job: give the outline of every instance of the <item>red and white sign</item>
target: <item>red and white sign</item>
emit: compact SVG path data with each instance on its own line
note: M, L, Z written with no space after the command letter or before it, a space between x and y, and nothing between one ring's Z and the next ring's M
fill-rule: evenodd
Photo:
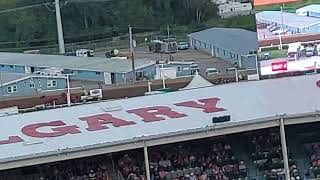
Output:
M81 133L83 133L78 125L74 124L67 124L61 120L55 120L49 122L28 124L22 127L21 131L24 135L35 138L51 138ZM142 108L127 110L126 112L140 117L144 123L147 123L171 119L170 120L189 116L181 112L173 111L170 107L164 106L155 106L153 107ZM99 114L82 117L79 117L78 119L87 123L86 131L96 131L100 130L109 129L108 124L109 124L115 127L119 127L133 125L137 124L136 122L126 119L121 119L112 115L107 113L102 113L104 114ZM223 108L217 107L217 103L221 100L218 98L208 98L204 99L201 99L197 101L187 101L174 104L175 106L180 107L184 107L200 109L205 113L214 113L224 111L226 110ZM8 136L6 140L0 140L0 145L10 144L15 143L24 142L23 138L17 135L12 136ZM39 130L44 129L46 130Z
M272 71L284 71L288 70L287 65L287 61L280 61L278 62L274 62L271 64L272 68Z
M271 75L283 73L294 72L309 71L315 69L315 66L318 70L320 67L320 56L311 56L313 57L303 58L298 58L300 59L296 61L276 60L266 60L260 61L260 69L261 75Z

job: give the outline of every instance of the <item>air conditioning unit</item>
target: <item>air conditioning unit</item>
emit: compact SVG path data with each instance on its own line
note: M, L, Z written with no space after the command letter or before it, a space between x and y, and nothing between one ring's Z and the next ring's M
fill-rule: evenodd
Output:
M225 115L227 116L213 117L212 119L212 123L220 123L227 122L231 121L231 116L229 115Z

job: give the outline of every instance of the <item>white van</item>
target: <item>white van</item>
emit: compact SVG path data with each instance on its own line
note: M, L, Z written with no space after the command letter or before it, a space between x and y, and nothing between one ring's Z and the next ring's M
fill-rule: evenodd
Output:
M76 51L76 56L81 57L94 57L94 51L89 49L79 49L77 50Z

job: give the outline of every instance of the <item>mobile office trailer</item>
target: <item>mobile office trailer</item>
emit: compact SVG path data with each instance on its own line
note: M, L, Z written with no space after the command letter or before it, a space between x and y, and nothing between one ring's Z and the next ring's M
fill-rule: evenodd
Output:
M301 55L302 46L300 42L295 42L297 43L293 43L289 44L289 46L288 50L287 55L290 60L298 60L298 59Z

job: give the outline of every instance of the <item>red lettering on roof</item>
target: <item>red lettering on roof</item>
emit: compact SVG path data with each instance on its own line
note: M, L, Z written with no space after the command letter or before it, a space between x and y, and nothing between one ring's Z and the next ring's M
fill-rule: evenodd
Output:
M177 103L174 105L179 106L190 107L195 108L199 108L203 109L203 112L208 113L213 113L222 111L226 111L225 110L224 108L217 107L217 103L221 100L218 98L206 98L208 99L203 99L197 100L202 103L201 104L195 101L188 101L180 103Z
M69 134L74 134L81 133L81 131L76 128L80 128L79 127L75 125L67 126L66 125L63 121L51 121L53 122L43 123L39 123L27 125L23 127L21 131L26 135L32 137L41 138L54 137L63 136ZM43 128L46 127L57 127L55 128L51 128L52 132L42 132L38 131L39 128ZM59 127L59 126L63 126L64 127Z
M6 140L2 140L0 141L0 145L9 144L17 143L25 141L23 139L18 136L8 136L10 137Z
M162 106L156 106L154 107L143 108L137 109L129 110L126 112L135 114L139 116L144 119L142 120L145 122L151 122L165 120L165 118L163 117L159 117L159 115L168 116L166 117L173 118L179 118L187 116L186 114L181 113L173 111L172 111L170 107Z
M127 126L128 125L136 124L136 123L132 121L128 121L113 117L112 115L108 114L99 114L101 115L97 115L85 117L78 118L80 119L87 122L88 126L88 128L85 128L89 131L95 131L104 129L108 129L108 127L103 124L110 124L110 123L115 127Z

